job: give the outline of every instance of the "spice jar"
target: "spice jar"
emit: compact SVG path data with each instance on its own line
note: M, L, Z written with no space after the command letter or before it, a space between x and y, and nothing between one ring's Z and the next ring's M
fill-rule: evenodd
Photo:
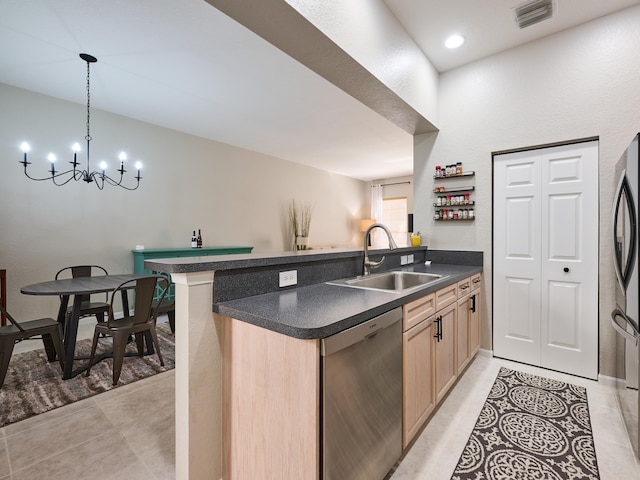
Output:
M449 209L448 212L448 219L454 219L454 213L453 209Z
M474 217L474 210L472 207L470 210L469 208L469 213L468 215L469 219L475 218Z
M468 211L467 209L463 209L462 214L463 214L462 217L464 219L468 219Z
M462 162L457 162L456 167L456 174L459 175L463 173L462 164Z
M469 193L465 193L464 196L464 203L468 205L470 202L470 197Z

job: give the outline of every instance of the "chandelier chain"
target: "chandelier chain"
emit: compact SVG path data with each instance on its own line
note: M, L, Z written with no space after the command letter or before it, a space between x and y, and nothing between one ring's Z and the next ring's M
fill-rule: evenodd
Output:
M88 142L89 141L91 140L90 131L90 64L91 63L87 62L87 116L87 121L86 125L87 129L87 134L85 138Z

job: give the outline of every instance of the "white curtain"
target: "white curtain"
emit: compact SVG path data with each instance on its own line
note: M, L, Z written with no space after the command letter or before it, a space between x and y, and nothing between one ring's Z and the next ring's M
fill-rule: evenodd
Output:
M379 184L373 184L371 187L371 219L374 219L378 223L383 223L383 187ZM384 248L382 235L378 235L377 229L373 229L371 237L371 245L374 247Z

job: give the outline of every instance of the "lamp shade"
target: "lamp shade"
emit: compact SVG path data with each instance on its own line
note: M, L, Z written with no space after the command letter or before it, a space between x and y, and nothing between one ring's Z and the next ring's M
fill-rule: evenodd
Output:
M360 221L360 231L362 232L366 232L367 229L377 221L374 219L363 219L361 220Z

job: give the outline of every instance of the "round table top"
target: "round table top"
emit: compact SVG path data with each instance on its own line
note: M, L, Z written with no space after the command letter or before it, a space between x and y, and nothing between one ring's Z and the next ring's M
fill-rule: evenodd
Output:
M140 274L121 274L119 275L93 276L54 280L29 285L21 288L21 293L29 295L74 295L98 293L111 291L123 283L127 281L145 277L150 275Z

